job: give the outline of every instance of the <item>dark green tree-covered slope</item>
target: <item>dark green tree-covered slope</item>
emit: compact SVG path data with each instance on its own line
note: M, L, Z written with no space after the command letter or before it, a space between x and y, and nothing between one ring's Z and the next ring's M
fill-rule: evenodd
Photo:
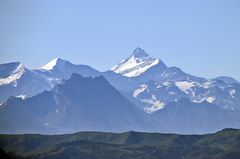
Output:
M117 133L95 132L83 132L65 135L0 135L0 148L6 152L27 158L62 159L106 159L118 159L127 158L146 159L144 158L153 159L194 159L192 158L201 159L207 158L224 159L236 159L240 158L240 130L234 129L226 129L215 134L201 135L185 135L167 134L151 133L135 132Z

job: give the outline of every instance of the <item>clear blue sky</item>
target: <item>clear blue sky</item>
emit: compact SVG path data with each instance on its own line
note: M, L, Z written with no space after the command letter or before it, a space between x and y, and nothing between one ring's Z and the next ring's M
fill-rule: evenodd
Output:
M87 64L99 70L107 70L124 58L128 56L138 46L146 50L151 56L162 59L169 66L177 66L181 68L186 72L210 78L221 75L228 75L236 78L240 81L240 0L191 0L187 1L179 0L174 1L170 0L161 1L159 0L91 0L68 0L64 1L58 0L0 0L0 63L12 61L20 61L28 67L34 68L38 68L53 58L58 57L80 64Z

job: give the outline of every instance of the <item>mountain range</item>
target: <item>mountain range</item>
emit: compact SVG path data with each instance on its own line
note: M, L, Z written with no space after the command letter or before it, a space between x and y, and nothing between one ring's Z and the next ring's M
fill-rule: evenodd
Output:
M109 70L104 72L101 72L87 65L77 65L65 60L58 58L54 59L39 69L29 69L25 67L19 62L0 64L0 110L0 132L5 133L35 133L39 132L44 133L65 133L85 130L108 131L115 131L115 132L132 130L183 133L204 133L213 132L225 128L240 128L240 83L236 80L230 77L222 76L211 79L196 76L186 73L177 67L169 67L161 60L150 57L145 51L140 48L136 48L131 55Z

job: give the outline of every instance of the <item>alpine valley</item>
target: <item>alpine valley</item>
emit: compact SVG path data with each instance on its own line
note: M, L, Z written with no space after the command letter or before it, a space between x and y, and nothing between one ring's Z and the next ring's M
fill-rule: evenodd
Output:
M103 72L97 70L86 65L77 65L65 60L58 58L54 59L39 69L29 69L19 62L15 62L0 64L0 133L40 133L44 134L69 133L80 131L103 131L120 132L133 130L138 131L190 134L199 134L215 132L225 128L240 128L240 83L231 77L223 76L210 79L199 77L186 73L177 67L169 67L161 60L150 57L145 51L140 48L136 48L130 56L119 63L110 70Z

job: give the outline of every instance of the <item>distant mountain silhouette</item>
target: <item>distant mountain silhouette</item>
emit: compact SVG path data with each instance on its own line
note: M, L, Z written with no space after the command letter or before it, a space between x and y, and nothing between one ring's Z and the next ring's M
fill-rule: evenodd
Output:
M72 132L82 130L115 131L138 130L144 130L144 115L142 111L128 100L113 87L101 76L94 78L89 77L85 78L77 74L73 74L69 80L65 80L50 91L46 91L28 99L24 100L12 97L7 102L3 104L0 110L1 122L8 122L4 125L10 125L9 132L43 132L43 133L47 132L51 133L51 131L60 133L67 132ZM1 132L8 132L8 130L1 127Z

